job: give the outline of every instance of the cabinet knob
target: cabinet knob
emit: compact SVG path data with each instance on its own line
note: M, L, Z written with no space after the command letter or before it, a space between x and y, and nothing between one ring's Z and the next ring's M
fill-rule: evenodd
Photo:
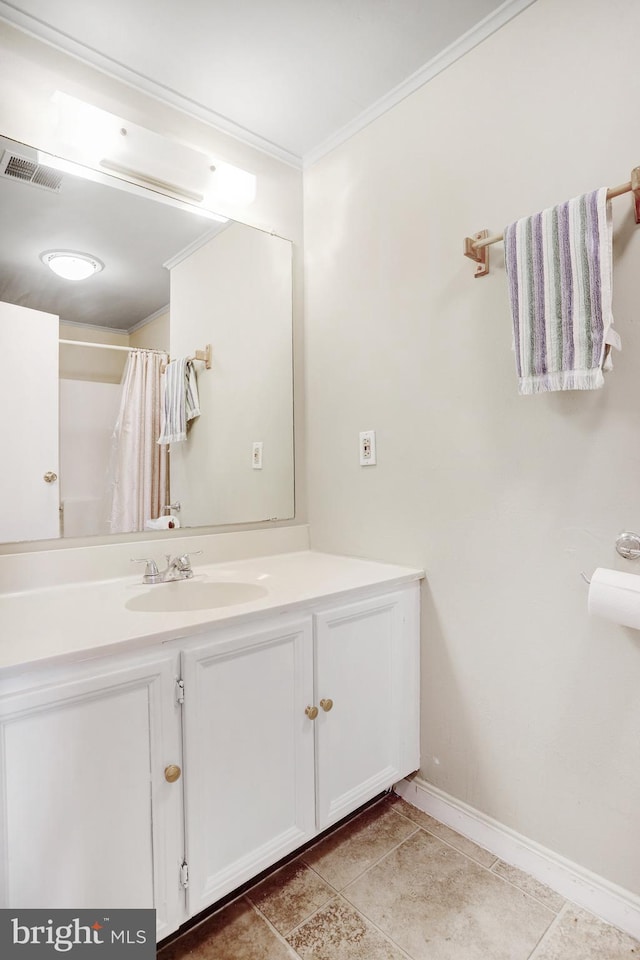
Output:
M180 778L181 774L181 769L178 765L170 764L165 768L164 773L165 778L167 782L172 783L176 781Z
M46 483L50 483L55 482L58 478L56 473L52 471L48 471L44 474L43 478Z
M318 714L318 708L315 706L307 706L305 710L305 714L310 720L314 720Z
M332 699L328 698L326 699L320 699L320 705L325 712L329 712L332 708L334 704Z

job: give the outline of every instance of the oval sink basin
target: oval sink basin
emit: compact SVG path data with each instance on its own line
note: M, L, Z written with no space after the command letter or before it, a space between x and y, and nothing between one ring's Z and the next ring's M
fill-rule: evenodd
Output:
M147 591L128 600L125 605L128 610L144 612L171 612L203 610L245 603L265 596L269 592L263 587L253 583L237 582L215 582L192 580L186 580L157 584Z

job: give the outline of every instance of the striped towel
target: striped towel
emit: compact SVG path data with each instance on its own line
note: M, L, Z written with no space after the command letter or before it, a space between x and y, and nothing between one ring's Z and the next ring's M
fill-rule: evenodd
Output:
M620 339L612 327L612 236L610 204L605 187L512 223L505 230L505 257L512 317L519 394L529 394L558 390L595 389L603 385L603 369L610 369L610 345L620 349Z
M185 440L187 436L187 422L200 415L199 402L195 369L192 361L184 358L168 362L164 375L164 389L160 436L156 443L166 444Z

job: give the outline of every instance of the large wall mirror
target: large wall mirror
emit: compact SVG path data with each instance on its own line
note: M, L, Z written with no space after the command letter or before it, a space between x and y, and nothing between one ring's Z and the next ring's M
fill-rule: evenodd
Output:
M86 176L50 165L35 148L0 137L0 387L4 420L3 469L0 481L0 543L287 519L294 515L291 243L269 233L211 214L110 176L86 171ZM122 455L119 436L147 429L154 418L152 443L167 454L158 476L140 467L138 447ZM86 254L99 268L82 281L56 275L48 263L54 251ZM188 417L193 387L197 407L181 439L157 445L158 419L184 416L182 383ZM134 362L141 364L143 382L159 366L159 398L128 401L126 394ZM143 502L137 521L114 519L114 489L126 500ZM178 409L165 408L168 374L179 379L171 388ZM149 485L155 488L153 506L146 499ZM210 345L210 367L202 358Z

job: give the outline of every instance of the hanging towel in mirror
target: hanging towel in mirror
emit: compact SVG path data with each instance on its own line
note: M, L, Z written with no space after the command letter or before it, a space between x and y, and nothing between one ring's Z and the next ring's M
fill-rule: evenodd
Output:
M184 358L169 362L163 375L164 385L163 402L160 437L157 442L162 445L185 440L187 436L187 423L191 420L200 415L199 401L195 369L192 361Z
M612 244L611 205L605 187L514 222L505 228L505 258L508 281L519 394L530 394L548 391L600 388L603 383L603 369L611 369L610 346L620 349L620 339L612 327Z

